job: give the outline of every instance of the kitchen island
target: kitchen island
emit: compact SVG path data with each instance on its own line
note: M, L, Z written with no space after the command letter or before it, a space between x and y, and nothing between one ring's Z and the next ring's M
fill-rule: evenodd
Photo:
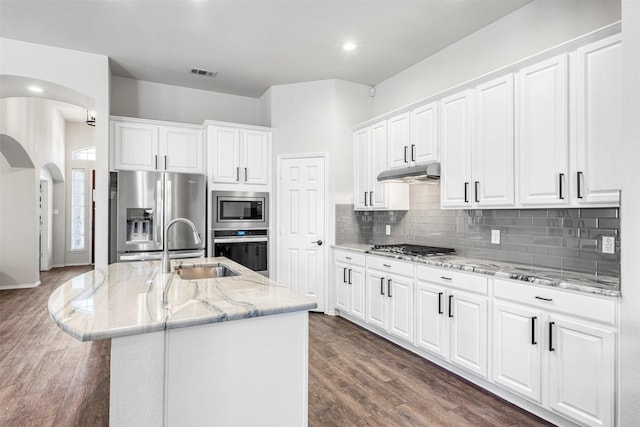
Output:
M110 426L282 425L307 425L308 311L316 307L315 303L225 257L174 261L174 267L224 264L238 275L189 280L175 272L161 274L159 261L114 264L79 276L61 285L50 297L48 307L51 318L66 332L82 341L111 338Z

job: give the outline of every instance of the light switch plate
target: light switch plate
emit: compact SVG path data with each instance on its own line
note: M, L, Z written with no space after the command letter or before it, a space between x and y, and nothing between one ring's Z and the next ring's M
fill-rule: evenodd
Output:
M386 235L391 235L391 228L389 224L386 225L386 231L385 229Z
M491 243L494 244L500 244L500 230L491 230Z
M602 253L605 254L615 254L615 237L611 236L602 236Z

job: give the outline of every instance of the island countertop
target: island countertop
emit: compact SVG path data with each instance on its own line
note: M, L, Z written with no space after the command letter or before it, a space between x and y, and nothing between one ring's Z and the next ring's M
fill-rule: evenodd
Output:
M174 271L166 274L160 273L161 261L149 261L111 264L105 269L97 269L78 276L63 284L53 292L49 299L48 308L50 316L62 330L82 341L86 341L140 334L170 329L313 309L317 307L316 303L291 291L282 285L226 258L202 258L173 261L171 265L184 264L223 264L240 274L235 276L193 280L183 280Z

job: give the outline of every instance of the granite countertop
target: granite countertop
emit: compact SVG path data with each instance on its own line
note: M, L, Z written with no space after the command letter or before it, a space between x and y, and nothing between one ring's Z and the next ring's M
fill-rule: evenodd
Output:
M420 257L392 254L381 254L377 253L371 255L384 256L439 267L492 276L505 279L516 280L542 285L613 297L621 296L619 279L614 277L598 276L576 272L558 270L500 261L485 260L455 255ZM367 253L371 246L359 243L344 243L333 245L333 247Z
M223 264L240 274L236 276L194 280L183 280L174 272L166 274L160 273L160 261L150 261L110 264L107 269L98 269L78 276L63 284L53 292L49 299L48 308L50 316L62 330L82 341L94 340L140 334L170 329L313 309L317 307L316 303L291 291L287 288L245 267L226 258L202 258L172 261L172 265L183 264Z

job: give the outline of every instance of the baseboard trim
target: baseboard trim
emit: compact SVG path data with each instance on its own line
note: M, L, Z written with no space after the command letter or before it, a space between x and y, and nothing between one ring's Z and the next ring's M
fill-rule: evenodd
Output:
M0 290L22 289L34 288L40 285L42 281L38 280L37 282L33 283L20 284L10 285L0 285Z

